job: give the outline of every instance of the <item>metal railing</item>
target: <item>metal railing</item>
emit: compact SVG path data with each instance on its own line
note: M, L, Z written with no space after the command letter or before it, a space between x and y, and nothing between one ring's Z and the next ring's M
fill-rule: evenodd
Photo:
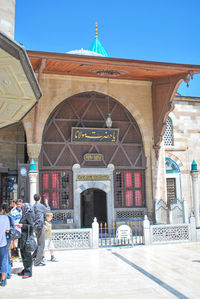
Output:
M100 247L109 246L121 246L134 245L138 245L143 244L143 221L131 221L129 222L121 221L119 222L113 222L112 227L108 227L107 223L100 223L99 228L99 245ZM126 231L124 236L119 235L120 226L126 229L127 227L127 231ZM123 226L125 225L126 227Z

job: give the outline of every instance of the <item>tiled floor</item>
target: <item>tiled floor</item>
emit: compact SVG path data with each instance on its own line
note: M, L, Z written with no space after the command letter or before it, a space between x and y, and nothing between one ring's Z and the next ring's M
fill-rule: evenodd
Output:
M4 299L24 299L22 298L33 299L61 298L70 299L98 299L111 298L118 299L141 298L145 299L152 298L200 298L200 243L191 243L187 244L168 245L152 246L136 246L132 248L107 248L92 250L84 250L56 251L56 257L60 261L56 263L48 262L45 267L33 267L33 278L25 280L18 276L14 275L5 288L0 288L0 298ZM14 268L20 267L22 263L14 262Z

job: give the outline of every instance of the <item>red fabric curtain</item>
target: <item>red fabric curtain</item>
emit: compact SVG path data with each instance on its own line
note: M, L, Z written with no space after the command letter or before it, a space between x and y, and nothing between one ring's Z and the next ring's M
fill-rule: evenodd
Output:
M43 173L43 189L48 189L49 187L49 174L47 173Z
M59 192L52 192L52 209L59 209Z
M142 206L142 191L140 190L135 190L135 205L138 206Z
M55 172L56 173L52 173L52 188L54 189L58 189L59 187L59 174Z
M135 184L135 188L141 188L142 186L141 173L139 172L135 172L134 174Z

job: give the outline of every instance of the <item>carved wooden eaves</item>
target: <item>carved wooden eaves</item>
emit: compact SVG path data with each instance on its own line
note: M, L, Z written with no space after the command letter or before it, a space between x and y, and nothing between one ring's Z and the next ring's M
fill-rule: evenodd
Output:
M192 78L192 72L189 71L188 73L179 75L161 78L152 81L152 100L153 118L154 140L154 147L157 158L162 139L166 128L166 121L169 113L173 110L174 106L172 100L176 92L178 87L183 80L188 83L191 76Z

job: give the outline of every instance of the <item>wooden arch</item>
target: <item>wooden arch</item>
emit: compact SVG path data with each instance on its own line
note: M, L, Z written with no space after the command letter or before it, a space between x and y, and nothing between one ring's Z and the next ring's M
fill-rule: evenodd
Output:
M40 169L58 169L60 168L71 169L76 162L82 167L106 167L110 163L114 164L117 169L145 169L146 164L143 145L142 138L139 128L135 120L128 110L121 104L113 98L109 97L97 92L85 92L73 96L67 99L59 105L56 108L49 118L45 126L43 137L42 148L40 158ZM119 140L117 144L107 143L90 143L76 144L71 141L71 127L98 128L105 128L105 122L109 111L111 113L112 123L112 128L119 128ZM97 153L102 155L102 161L85 161L83 155L87 153Z

